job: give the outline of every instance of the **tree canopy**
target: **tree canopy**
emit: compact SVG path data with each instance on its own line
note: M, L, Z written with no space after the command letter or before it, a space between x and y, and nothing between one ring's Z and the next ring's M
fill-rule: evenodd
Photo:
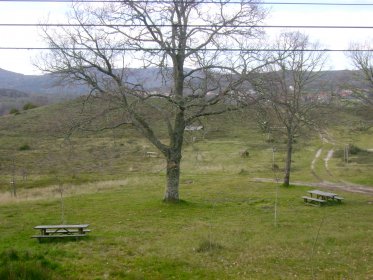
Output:
M247 0L234 2L227 0L208 2L198 0L156 1L134 1L107 2L88 4L83 1L76 1L69 16L70 25L56 29L44 28L44 36L52 51L43 57L43 64L39 64L44 71L58 73L67 81L80 82L89 85L91 91L88 98L99 98L107 103L106 108L100 115L115 113L117 117L112 127L131 124L164 155L166 160L167 180L164 201L179 201L179 189L180 167L185 127L192 124L200 117L223 113L231 108L231 97L247 91L246 82L249 75L265 63L253 50L263 33L257 26L266 16L266 12L257 1ZM130 81L127 76L128 67L156 67L165 84L169 86L168 92L158 91L150 91L140 82ZM162 121L167 134L166 139L159 134L159 127L154 125L153 120L155 116Z

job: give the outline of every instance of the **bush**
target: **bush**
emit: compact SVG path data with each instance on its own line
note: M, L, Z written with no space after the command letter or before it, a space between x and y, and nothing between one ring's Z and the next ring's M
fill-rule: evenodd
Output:
M246 175L250 174L248 170L242 169L241 169L238 174L241 175Z
M349 147L349 153L352 155L356 155L361 152L363 151L365 151L360 148L354 145L350 144Z
M10 109L9 114L17 115L20 114L19 110L15 108L11 108L13 109Z
M31 147L27 144L25 144L19 147L19 151L24 151L31 150Z
M26 103L23 107L23 110L28 110L33 109L37 107L38 107L38 106L30 102Z
M217 243L206 240L205 240L201 242L196 250L198 253L209 252L215 251L223 249L223 246Z
M246 149L244 149L239 152L240 156L240 157L244 158L248 158L250 154L248 150Z

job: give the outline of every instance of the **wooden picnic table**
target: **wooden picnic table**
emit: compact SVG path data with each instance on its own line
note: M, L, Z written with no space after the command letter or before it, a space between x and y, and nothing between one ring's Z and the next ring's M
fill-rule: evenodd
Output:
M90 230L86 228L90 225L88 224L71 224L69 225L62 224L58 225L39 225L34 227L34 229L36 229L40 230L40 234L32 236L32 238L36 238L40 241L44 238L56 238L73 237L77 238L86 236L86 233L91 231Z
M310 190L312 191L308 191L308 194L309 192L312 198L314 194L317 197L315 198L320 198L327 201L330 200L335 200L339 202L342 202L340 201L344 199L343 198L338 196L339 195L334 193L328 192L326 192L318 190Z
M305 196L302 197L306 203L313 202L313 203L317 203L320 205L322 205L328 202L329 201L335 201L340 202L344 199L343 198L334 193L321 191L319 190L312 190L307 192L311 195L309 196L311 197Z
M309 192L312 198L314 194L317 197L315 198L320 198L325 200L332 199L337 196L337 194L328 192L326 192L318 190L310 190L312 191L308 191L308 194Z

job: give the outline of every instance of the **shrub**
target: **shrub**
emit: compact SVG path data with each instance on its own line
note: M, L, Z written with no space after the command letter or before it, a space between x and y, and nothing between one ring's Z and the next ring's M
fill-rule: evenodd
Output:
M363 151L362 149L356 146L351 144L350 146L349 144L349 152L351 155L355 155Z
M26 151L31 149L31 147L27 144L25 144L19 147L20 152L21 151Z
M273 164L272 166L272 170L277 171L279 171L280 168L279 167L277 164Z
M223 249L223 246L217 243L206 240L205 240L201 242L196 250L199 253L208 252L217 251Z
M238 174L241 175L246 175L250 174L248 170L242 169L241 169Z
M11 108L13 109L10 109L9 114L17 115L20 114L19 110L15 108Z
M248 158L250 154L248 150L249 149L244 149L239 152L239 153L242 158Z
M23 107L23 110L28 110L33 109L37 107L38 107L38 106L30 102L26 103Z

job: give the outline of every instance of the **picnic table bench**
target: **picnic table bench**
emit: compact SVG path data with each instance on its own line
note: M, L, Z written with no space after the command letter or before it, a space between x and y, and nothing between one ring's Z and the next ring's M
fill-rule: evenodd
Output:
M302 196L302 199L303 197L305 203L310 203L308 204L316 203L321 206L322 205L326 204L328 202L333 201L331 202L335 201L341 203L344 198L337 195L337 194L329 192L326 192L318 190L312 190L307 192L311 195L309 196Z
M322 205L327 202L326 201L326 200L315 198L314 197L302 196L302 199L303 197L305 203L312 203L314 202L320 204L318 205Z
M61 238L72 237L76 238L85 237L86 233L90 232L90 230L86 228L90 225L88 224L75 224L65 225L61 224L63 225L39 225L34 227L34 229L36 229L40 230L40 234L38 235L33 235L32 238L36 238L40 241L39 242L43 239L50 238Z

